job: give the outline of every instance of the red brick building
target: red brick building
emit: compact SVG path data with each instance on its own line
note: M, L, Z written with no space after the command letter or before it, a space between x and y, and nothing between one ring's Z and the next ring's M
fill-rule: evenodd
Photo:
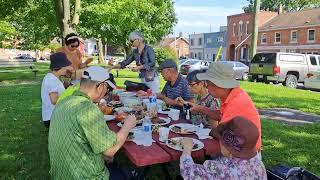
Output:
M181 33L180 32L179 37L174 38L164 38L159 44L160 47L169 47L173 49L176 53L178 57L189 57L189 44L188 40L183 37Z
M227 17L228 25L228 29L227 56L227 60L235 60L248 61L249 59L249 55L251 43L251 38L253 29L253 25L254 15L251 13L243 13L241 14L233 15ZM260 27L278 15L279 14L275 12L271 12L261 11L259 15L259 22L258 27Z
M281 14L271 20L259 28L258 45L258 52L290 52L301 53L316 54L320 54L320 8L315 9L309 9L301 11L286 13Z

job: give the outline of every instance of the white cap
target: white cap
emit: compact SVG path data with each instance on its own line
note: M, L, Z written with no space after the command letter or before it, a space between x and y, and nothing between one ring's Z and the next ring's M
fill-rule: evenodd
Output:
M113 89L116 89L116 86L109 80L110 76L108 71L105 69L99 66L90 66L85 70L83 76L82 74L82 78L91 79L89 80L100 82L104 82L104 81L108 83Z

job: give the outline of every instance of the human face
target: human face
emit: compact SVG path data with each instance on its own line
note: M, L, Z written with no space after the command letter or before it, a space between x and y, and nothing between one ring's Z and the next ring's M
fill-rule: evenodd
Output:
M202 82L190 82L189 85L190 89L193 94L199 95L201 91L204 87L204 83Z
M72 66L67 66L62 68L57 72L62 76L66 76L67 77L71 76L71 75L74 70Z
M72 43L67 46L70 51L75 51L79 46L78 42L73 42L75 43Z
M216 98L220 98L221 96L221 90L223 90L211 82L210 81L206 81L205 84L207 85L205 85L208 90L208 91L212 96Z
M130 41L131 47L135 48L139 48L138 47L140 43L141 42L137 39Z
M166 69L162 69L161 71L161 75L162 75L164 80L166 81L170 81L170 76L171 74L169 69L167 67Z

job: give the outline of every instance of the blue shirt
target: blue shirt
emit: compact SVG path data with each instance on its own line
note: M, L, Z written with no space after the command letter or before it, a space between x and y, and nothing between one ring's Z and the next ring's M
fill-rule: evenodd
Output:
M180 74L179 73L178 78L173 86L172 87L171 82L168 81L165 85L162 91L162 94L169 98L174 99L179 98L177 97L182 97L185 101L189 101L194 98L194 96L191 92L188 86L188 81ZM174 106L174 108L178 109L182 109L182 107L178 107Z
M121 68L125 68L128 65L135 60L137 66L143 65L144 67L144 69L140 71L139 76L139 78L145 78L146 71L149 71L156 70L155 53L153 48L147 44L145 44L145 46L141 54L139 53L138 49L134 49L127 59L119 63L121 66Z

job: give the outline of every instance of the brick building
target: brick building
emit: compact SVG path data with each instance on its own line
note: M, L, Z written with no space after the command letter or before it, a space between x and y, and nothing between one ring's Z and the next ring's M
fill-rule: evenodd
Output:
M187 39L183 37L182 33L179 33L179 37L165 38L159 43L159 46L162 47L169 47L173 49L176 53L178 57L189 57L189 43Z
M280 14L259 28L258 45L258 52L290 52L301 53L316 54L320 54L320 8L315 9L309 9L301 11Z
M228 25L228 30L227 35L228 39L227 44L227 60L235 60L248 61L249 59L249 55L251 43L251 38L253 30L253 25L254 15L251 13L243 13L241 14L233 15L227 17ZM261 11L259 15L259 22L258 27L260 28L266 23L278 15L278 13L274 12Z

